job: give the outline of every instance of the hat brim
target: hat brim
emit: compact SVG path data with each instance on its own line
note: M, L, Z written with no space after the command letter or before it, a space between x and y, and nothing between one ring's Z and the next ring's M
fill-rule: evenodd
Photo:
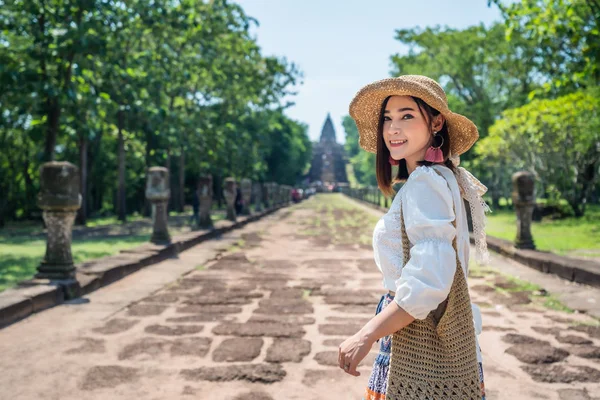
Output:
M478 130L475 124L467 117L449 110L444 98L437 96L426 87L417 83L402 81L396 78L379 81L364 87L357 93L350 104L349 111L357 126L359 134L359 144L364 150L376 154L378 129L383 101L388 97L394 95L408 95L418 97L437 110L445 117L450 139L450 149L451 155L461 155L470 149L479 137Z

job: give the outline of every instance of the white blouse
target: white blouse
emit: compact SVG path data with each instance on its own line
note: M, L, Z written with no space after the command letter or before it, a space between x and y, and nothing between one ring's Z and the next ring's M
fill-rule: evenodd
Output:
M415 319L423 319L448 296L456 269L456 255L451 242L458 233L457 242L458 256L466 278L468 273L470 245L465 206L461 196L459 187L453 172L444 165L418 166L412 173L396 195L387 213L382 216L375 226L372 240L375 262L383 275L383 284L386 289L395 292L394 301ZM401 201L407 235L412 245L409 260L403 265L403 251L400 216L400 203ZM481 315L478 307L472 303L475 330L477 335L481 333ZM456 218L456 230L451 222ZM433 168L440 172L444 178L436 173ZM456 216L453 209L453 202L456 209ZM479 346L477 348L479 358Z

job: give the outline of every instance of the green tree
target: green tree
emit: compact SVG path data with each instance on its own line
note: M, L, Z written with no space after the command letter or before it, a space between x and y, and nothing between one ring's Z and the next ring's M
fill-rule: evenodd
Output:
M504 4L499 0L490 0L488 4L494 3L499 7L505 19L508 29L506 33L511 42L517 37L526 38L531 44L530 62L538 73L538 79L543 85L532 94L545 96L565 94L578 89L600 84L600 2L596 0L525 0Z
M377 186L377 182L375 168L375 162L376 158L375 154L367 152L360 147L358 131L354 120L348 115L343 118L342 123L345 133L345 142L344 146L353 169L356 179L360 184L365 185Z
M476 151L486 163L506 166L512 170L525 169L535 174L542 186L542 194L546 194L551 190L556 190L561 198L566 199L577 217L584 215L586 206L600 175L600 98L598 90L581 91L550 100L546 99L535 100L522 107L505 111L502 116L490 129L490 135L477 144Z

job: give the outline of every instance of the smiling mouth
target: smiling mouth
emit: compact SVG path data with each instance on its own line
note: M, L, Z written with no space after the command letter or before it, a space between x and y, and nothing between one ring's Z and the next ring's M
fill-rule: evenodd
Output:
M389 142L391 147L399 147L403 145L408 141L406 140L390 140Z

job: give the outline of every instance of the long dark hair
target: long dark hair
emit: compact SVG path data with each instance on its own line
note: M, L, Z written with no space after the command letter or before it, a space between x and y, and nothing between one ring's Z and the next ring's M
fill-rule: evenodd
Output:
M385 196L392 197L395 195L393 185L407 180L409 175L405 159L399 160L398 171L396 176L392 178L392 169L389 160L390 153L385 143L383 134L384 112L390 97L389 95L383 102L380 112L380 118L378 123L376 165L376 175L378 186ZM412 96L411 97L416 103L422 116L428 121L430 134L433 132L433 119L441 113L427 104L426 102L419 98ZM438 133L443 139L442 151L445 160L444 165L454 171L455 168L451 160L448 158L450 150L450 139L446 122L444 122L443 127ZM422 160L416 164L430 166L435 163Z

